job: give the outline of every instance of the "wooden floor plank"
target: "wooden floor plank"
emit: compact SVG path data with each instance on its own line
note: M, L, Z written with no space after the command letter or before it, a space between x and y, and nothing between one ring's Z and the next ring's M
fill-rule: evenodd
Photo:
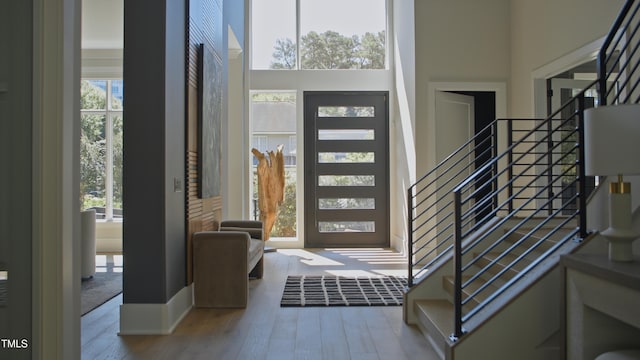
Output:
M363 309L362 307L344 307L342 308L343 325L345 329L346 338L349 345L350 354L352 358L367 358L372 354L377 356L377 352L376 347L370 334L366 323L366 319L362 313Z
M82 359L279 359L436 359L434 350L415 327L406 325L402 319L402 307L345 307L283 308L279 306L287 275L406 275L406 266L400 254L386 249L290 249L265 254L265 275L263 279L250 281L249 303L246 309L192 309L171 335L145 336L119 336L119 308L122 303L121 295L82 317Z
M296 338L295 359L307 359L311 360L315 359L319 360L323 359L322 354L322 342L320 324L321 311L320 308L315 307L311 308L302 308L298 309L299 314L296 326Z
M287 310L279 312L271 334L264 334L269 336L269 344L267 348L267 359L272 360L289 359L293 359L296 347L296 338L298 318L299 312L295 309L287 309Z
M339 308L322 309L322 315L320 319L321 333L323 356L326 359L345 359L349 358L350 353L342 318L342 314Z

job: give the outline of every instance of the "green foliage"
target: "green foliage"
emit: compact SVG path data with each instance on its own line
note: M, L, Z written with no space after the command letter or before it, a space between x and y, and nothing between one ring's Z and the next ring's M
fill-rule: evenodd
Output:
M297 222L296 203L296 175L295 171L289 171L285 170L285 189L284 200L278 210L278 214L270 235L272 237L296 237ZM254 168L253 177L253 198L258 199L257 184L257 173ZM257 207L257 202L255 204Z
M355 60L357 48L359 41L357 36L349 38L333 31L327 31L321 34L311 31L306 36L302 36L301 59L301 64L303 69L354 69L356 64Z
M385 65L385 32L382 31L375 34L367 32L362 38L360 47L357 49L358 54L357 58L360 62L359 69L384 69Z
M84 110L106 110L106 94L104 90L88 81L81 81L81 97L80 108Z
M82 210L94 206L105 206L106 152L106 94L104 90L88 81L81 81L81 109L97 110L95 113L83 113L81 117L80 163L80 189ZM113 197L114 207L122 207L122 174L123 152L123 122L122 115L112 117L113 123L113 178L114 182ZM115 105L121 108L121 103Z
M385 63L385 31L381 31L375 34L367 32L362 37L355 35L349 37L330 30L323 33L312 31L301 37L300 53L302 69L384 69ZM273 60L271 64L271 69L295 69L296 45L291 39L278 39L274 47Z
M296 94L291 92L278 93L270 92L261 92L257 93L252 93L252 102L287 102L295 104L296 100Z
M373 107L365 106L366 107L358 106L321 106L319 109L319 116L326 117L374 117L374 112Z
M284 200L279 209L278 216L271 233L271 237L296 237L297 220L296 205L296 187L295 172L287 172L285 190Z
M271 64L271 69L294 69L296 66L296 44L292 40L287 38L288 39L277 39L274 48L273 57L274 59Z
M104 134L104 125L105 115L84 114L81 119L80 164L81 180L80 178L81 194L83 200L89 196L104 195L105 179L106 140Z

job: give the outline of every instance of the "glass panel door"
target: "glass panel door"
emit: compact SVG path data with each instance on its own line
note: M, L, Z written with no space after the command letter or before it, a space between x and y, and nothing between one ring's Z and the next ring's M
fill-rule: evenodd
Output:
M304 94L305 128L305 247L324 247L389 246L389 222L388 205L389 201L388 146L388 117L387 102L388 96L386 92L308 92Z

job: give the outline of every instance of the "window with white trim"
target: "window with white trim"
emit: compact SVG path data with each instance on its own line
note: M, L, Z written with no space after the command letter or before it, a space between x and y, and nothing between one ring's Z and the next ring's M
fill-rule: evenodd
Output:
M122 218L122 170L123 148L122 144L123 124L123 80L81 80L81 140L80 144L81 176L80 186L81 200L81 206L82 210L92 208L96 210L97 218L109 221Z
M387 55L386 0L251 0L251 39L252 69L312 70L321 69L385 69Z

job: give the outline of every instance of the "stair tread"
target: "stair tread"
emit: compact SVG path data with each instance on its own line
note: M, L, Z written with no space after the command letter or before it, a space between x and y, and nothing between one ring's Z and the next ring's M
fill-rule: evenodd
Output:
M526 249L531 247L542 239L534 234L529 236L521 243L520 243L516 249ZM515 231L506 237L505 241L511 244L514 244L522 239L529 231ZM549 249L555 245L559 241L555 239L547 239L536 247L536 252L543 252Z
M448 300L442 299L424 299L420 300L415 300L415 306L416 310L424 314L436 328L440 334L442 336L446 339L449 335L453 333L454 317L454 312L453 305Z
M465 287L463 289L463 293L465 297L470 295L473 293L485 284L485 279L477 278ZM478 304L486 299L489 293L493 292L495 289L495 285L491 285L483 290L472 299L472 303ZM449 294L453 294L454 284L454 275L448 275L443 277L443 286ZM469 280L472 276L463 276L461 281L465 282Z
M510 264L517 259L517 256L512 254L504 254L500 260L494 265L490 267L487 271L494 275ZM495 259L496 259L503 253L495 252L491 252L486 254L477 261L477 265L483 268ZM529 260L523 259L514 264L513 265L506 274L509 274L508 277L509 278L515 275L523 270L529 263Z
M557 229L553 234L549 235L549 232L556 228L554 226L544 226L534 231L530 235L531 239L536 241L548 235L548 238L544 241L554 244L562 240L570 233L575 230L575 226L567 226ZM522 226L514 231L512 235L517 239L518 239L530 233L533 229L533 227L527 226Z

